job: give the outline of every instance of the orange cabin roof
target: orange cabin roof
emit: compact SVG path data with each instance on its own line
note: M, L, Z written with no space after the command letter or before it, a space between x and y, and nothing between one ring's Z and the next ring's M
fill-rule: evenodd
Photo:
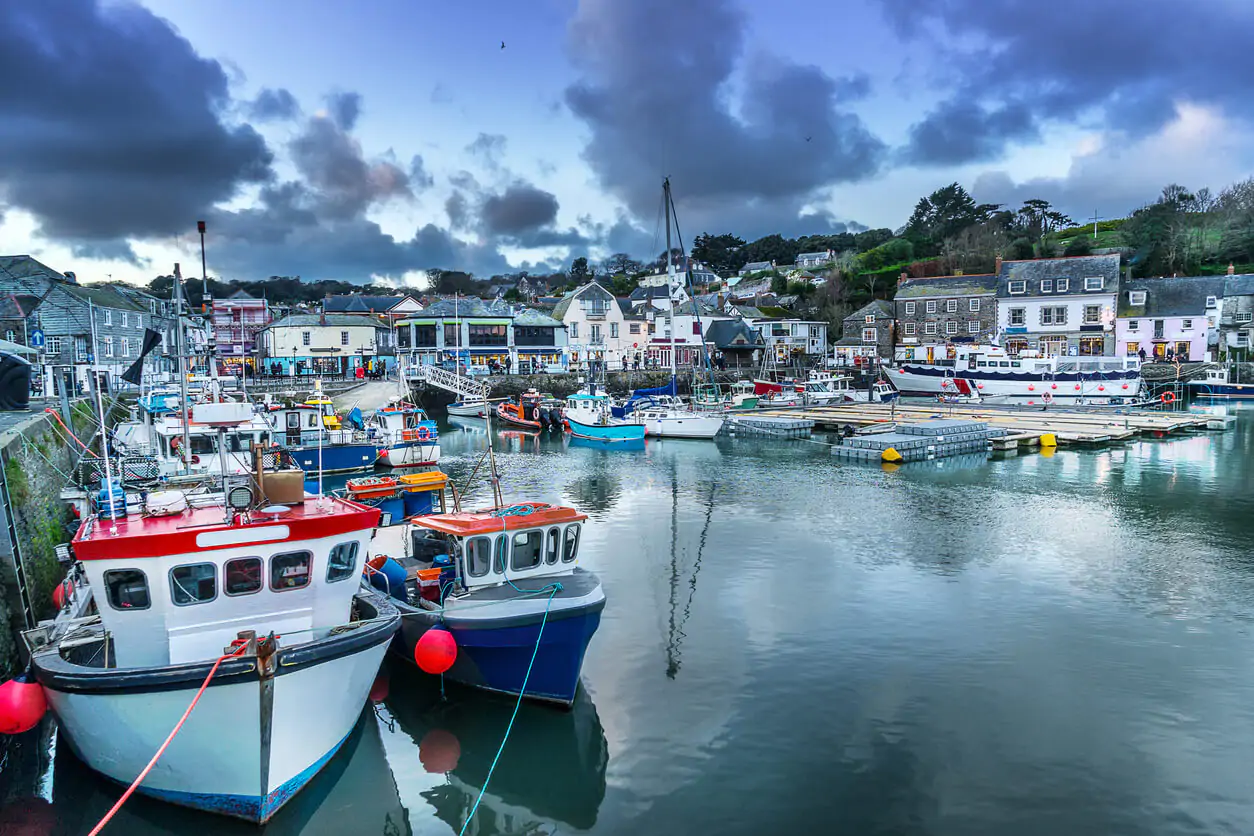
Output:
M504 530L516 530L585 521L588 516L570 507L553 506L543 503L520 503L502 508L460 513L440 514L411 518L414 524L451 535L462 537L484 534L498 533Z

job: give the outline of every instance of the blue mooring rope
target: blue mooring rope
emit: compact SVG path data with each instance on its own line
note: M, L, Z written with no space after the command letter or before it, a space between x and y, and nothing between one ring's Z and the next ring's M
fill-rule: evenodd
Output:
M473 818L488 788L491 779L500 757L508 740L523 698L535 660L536 659L552 602L560 588L560 584L554 584L548 600L531 659L528 666L519 694L504 736L489 769L482 788L467 818L459 832L459 836L464 836L465 832Z

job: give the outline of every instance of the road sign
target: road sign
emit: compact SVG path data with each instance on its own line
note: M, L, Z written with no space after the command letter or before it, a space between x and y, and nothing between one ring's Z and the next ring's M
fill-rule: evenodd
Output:
M39 329L35 329L29 333L29 343L32 348L42 349L45 345L45 336L43 331Z

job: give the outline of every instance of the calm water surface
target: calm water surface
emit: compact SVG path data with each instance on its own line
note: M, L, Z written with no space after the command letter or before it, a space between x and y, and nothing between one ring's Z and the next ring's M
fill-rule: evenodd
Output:
M1254 832L1254 651L1252 413L1233 432L994 461L964 459L884 469L838 463L818 444L774 441L650 442L643 452L610 452L502 432L498 461L508 498L569 503L590 514L581 561L601 575L610 601L584 667L585 692L572 713L525 706L469 834L620 833L1171 834ZM366 712L346 752L265 833L445 834L458 831L482 785L513 703L450 689L447 702L427 678L396 667L386 704ZM117 793L61 752L52 785L59 833L85 833ZM111 827L119 833L257 833L253 829L135 798ZM486 434L449 430L442 435L445 468L460 486L485 448Z

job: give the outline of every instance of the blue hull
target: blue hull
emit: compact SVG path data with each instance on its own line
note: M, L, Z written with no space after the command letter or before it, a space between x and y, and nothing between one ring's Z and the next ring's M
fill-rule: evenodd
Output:
M321 451L322 474L360 471L371 468L375 463L379 454L379 448L374 444L345 444L322 446ZM317 474L320 453L318 447L293 448L289 451L301 469L310 474Z
M1218 384L1194 383L1193 386L1196 397L1203 398L1226 399L1254 399L1254 384Z
M606 426L589 425L568 419L572 435L578 438L596 441L611 442L634 442L643 441L645 433L645 426L638 424L618 424Z

